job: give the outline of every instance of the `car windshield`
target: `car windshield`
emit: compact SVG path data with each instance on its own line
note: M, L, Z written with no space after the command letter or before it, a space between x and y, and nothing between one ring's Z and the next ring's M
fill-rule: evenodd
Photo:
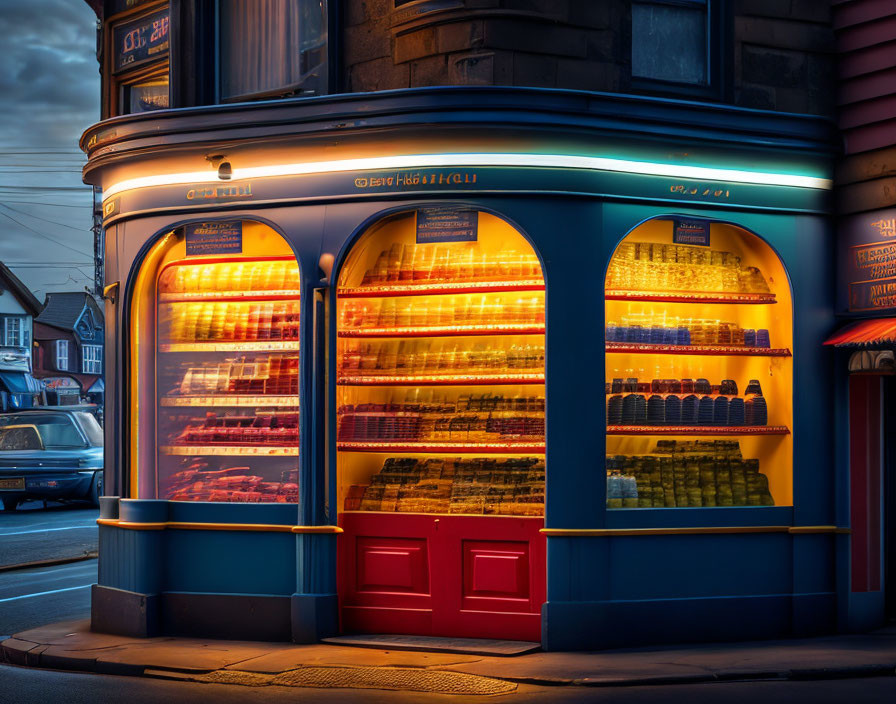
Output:
M102 447L104 443L103 429L97 420L95 416L88 412L77 412L76 415L80 423L81 427L88 439L91 445Z
M76 427L72 418L64 413L24 413L0 416L0 432L5 426L22 425L35 426L45 449L64 449L83 448L87 446L83 437ZM15 448L19 449L39 449L37 448Z

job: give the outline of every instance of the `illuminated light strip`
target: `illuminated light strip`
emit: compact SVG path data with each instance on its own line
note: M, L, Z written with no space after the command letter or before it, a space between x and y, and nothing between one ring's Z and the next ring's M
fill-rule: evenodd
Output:
M761 185L773 185L828 190L833 187L830 179L802 175L627 160L614 158L565 155L504 153L454 153L387 156L239 168L234 168L231 180L220 180L216 171L185 172L155 175L123 180L104 189L105 200L124 191L151 187L211 183L226 185L243 180L260 178L392 169L455 167L540 167L590 170Z

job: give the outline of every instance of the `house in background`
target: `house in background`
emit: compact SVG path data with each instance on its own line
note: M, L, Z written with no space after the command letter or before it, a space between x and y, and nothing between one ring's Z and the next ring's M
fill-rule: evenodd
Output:
M103 370L104 317L102 311L92 296L85 292L48 293L42 312L34 320L34 339L38 350L34 362L34 375L46 382L49 403L72 404L87 396L102 404Z
M32 376L32 333L33 319L41 311L40 303L28 289L4 264L0 263L0 412L33 406L42 388Z

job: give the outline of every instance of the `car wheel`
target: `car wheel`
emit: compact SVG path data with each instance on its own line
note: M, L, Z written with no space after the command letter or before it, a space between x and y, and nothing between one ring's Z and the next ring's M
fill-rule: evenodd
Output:
M91 485L89 500L94 507L99 507L99 499L103 494L103 472L101 471L95 473Z
M19 501L15 499L3 499L3 512L16 512Z

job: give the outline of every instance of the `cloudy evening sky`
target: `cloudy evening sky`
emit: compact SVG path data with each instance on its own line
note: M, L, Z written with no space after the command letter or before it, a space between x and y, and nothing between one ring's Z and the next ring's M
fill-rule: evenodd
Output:
M93 236L91 232L91 189L81 183L80 171L85 160L77 145L82 130L99 120L100 83L96 58L96 17L83 0L0 0L0 145L0 257L42 302L48 291L78 291L93 283Z

